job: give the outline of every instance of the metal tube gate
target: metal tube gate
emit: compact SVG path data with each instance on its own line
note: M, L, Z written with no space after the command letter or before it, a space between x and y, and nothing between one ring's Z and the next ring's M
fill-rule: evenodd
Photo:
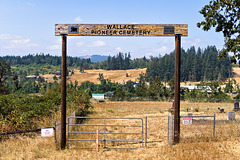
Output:
M84 146L84 147L75 146L73 147L69 146L71 141L75 141L84 142L82 141L96 142L96 139L78 139L73 137L75 136L68 136L70 135L79 134L77 135L84 134L97 134L97 129L94 131L88 132L90 131L76 131L75 129L78 127L85 127L83 126L90 127L103 127L103 132L99 131L98 135L103 135L103 139L99 139L99 142L103 142L103 146L97 148L116 149L136 149L140 147L108 147L105 142L113 142L111 143L120 142L133 142L133 144L135 144L142 143L141 147L147 146L147 117L145 117L145 128L144 126L144 122L143 118L121 117L86 117L72 116L68 118L67 130L67 144L69 148L82 148L93 149L98 147L88 147ZM103 124L71 124L69 123L71 118L83 120L96 119L102 119L104 120ZM138 129L142 131L140 132L130 132L128 128L128 132L107 132L107 127L111 127L136 128L140 128ZM139 139L116 139L112 140L110 139L106 139L107 135L139 135ZM115 124L107 124L106 120L127 120L129 124L131 120L140 121L138 125L128 124L123 124L119 125ZM70 129L70 127L75 127L74 129ZM145 141L144 139L145 136Z

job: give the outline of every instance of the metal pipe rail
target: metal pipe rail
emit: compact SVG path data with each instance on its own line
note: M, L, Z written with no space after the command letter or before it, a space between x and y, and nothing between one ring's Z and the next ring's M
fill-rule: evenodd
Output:
M141 133L129 133L115 132L117 133L109 132L105 133L103 132L99 132L99 134L143 134ZM69 132L67 133L72 133L72 134L76 133L76 134L80 133L85 134L95 134L98 132Z
M145 141L144 143L144 122L143 118L125 117L87 117L73 116L69 116L67 120L67 126L68 130L67 139L67 143L70 149L71 148L97 148L95 147L70 147L69 144L70 141L87 141L94 142L97 140L95 139L71 139L69 138L69 134L97 134L97 132L88 132L70 131L69 128L71 126L76 126L81 127L85 126L90 127L96 127L94 126L100 127L104 127L104 132L98 132L98 134L102 134L104 136L102 140L99 140L97 141L104 142L103 147L99 147L99 148L118 149L136 149L138 148L134 148L128 147L130 148L120 147L106 147L106 142L129 142L142 143L142 148L144 145L145 142L145 146L146 148L147 144L147 117L145 117ZM141 121L141 125L114 125L106 124L106 120L108 120L108 119L127 120L139 120ZM108 140L106 139L106 135L112 135L110 134L115 135L121 134L124 135L141 135L141 139L139 140ZM141 128L141 132L140 133L132 132L106 132L106 127L137 127ZM102 119L104 120L104 124L70 124L69 122L71 118L78 119Z
M108 126L112 127L116 126L121 127L142 127L142 125L105 125L91 124L69 124L69 126L104 126L108 127Z
M214 118L215 117L215 113L214 116L180 116L180 118L187 118L191 117L198 118L204 117L209 118Z

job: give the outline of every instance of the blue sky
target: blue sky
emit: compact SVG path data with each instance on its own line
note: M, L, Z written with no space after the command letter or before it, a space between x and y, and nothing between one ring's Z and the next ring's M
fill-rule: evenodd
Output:
M205 48L209 45L215 45L220 50L223 46L224 41L222 33L216 33L213 29L207 32L197 28L196 23L204 19L199 12L203 6L209 3L209 0L145 0L123 0L119 1L107 0L0 0L0 56L11 55L21 56L31 54L42 53L61 56L61 37L55 35L55 24L130 24L134 23L141 24L188 24L188 37L182 37L182 48L187 49L191 46ZM81 56L97 54L102 55L115 55L119 52L125 53L130 52L133 58L163 55L174 50L174 37L68 37L68 48L67 52L68 56Z

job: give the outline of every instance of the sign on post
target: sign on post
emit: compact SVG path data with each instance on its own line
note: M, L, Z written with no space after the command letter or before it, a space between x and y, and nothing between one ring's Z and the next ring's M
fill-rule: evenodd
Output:
M53 128L42 128L41 131L41 136L44 137L49 137L53 136Z
M174 36L178 34L182 36L188 36L188 25L186 24L56 24L55 27L55 34L56 36L60 36L64 34L68 36Z
M183 124L185 125L192 124L192 118L183 118Z

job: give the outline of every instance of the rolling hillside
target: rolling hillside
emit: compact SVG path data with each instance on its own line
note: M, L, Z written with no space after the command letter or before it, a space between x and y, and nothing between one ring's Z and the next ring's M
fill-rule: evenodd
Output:
M69 81L75 82L73 81L77 80L80 83L86 81L90 81L94 83L99 84L100 82L97 78L99 77L99 73L103 73L104 78L112 81L119 82L125 82L129 80L136 81L139 76L140 73L146 73L146 68L142 69L138 69L120 70L105 70L99 69L89 70L85 70L82 74L79 70L75 69L73 75L69 76ZM233 72L234 76L233 77L236 81L236 82L240 84L240 68L238 67L233 67ZM49 82L52 82L53 80L53 74L46 74L42 76ZM189 82L182 82L181 85L194 85L200 83L198 82L191 82L187 81ZM129 77L126 77L126 73L128 73Z
M100 82L97 78L99 77L99 73L103 73L104 78L107 79L111 80L113 83L113 81L118 82L126 82L129 80L136 81L139 76L140 73L146 73L146 68L142 69L138 69L120 70L101 70L103 69L95 70L84 70L84 73L81 73L79 70L75 69L73 75L69 76L69 81L75 82L76 79L80 85L80 83L86 81L90 81L96 84L99 84ZM43 75L43 76L48 82L52 82L53 80L53 74L45 74L47 75ZM129 77L125 77L127 73Z

